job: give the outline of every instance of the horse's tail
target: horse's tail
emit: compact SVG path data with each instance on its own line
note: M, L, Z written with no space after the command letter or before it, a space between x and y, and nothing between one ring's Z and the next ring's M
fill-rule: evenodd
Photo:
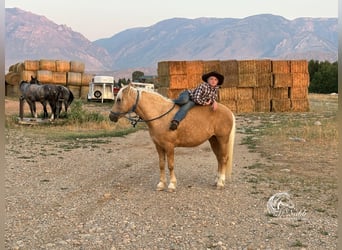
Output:
M74 96L71 90L69 88L69 93L68 104L70 105L74 99Z
M227 169L229 176L230 176L232 170L233 164L233 153L235 138L236 128L235 121L235 117L233 113L232 114L232 126L231 131L229 136L228 149L228 156L229 156L228 160L228 164Z

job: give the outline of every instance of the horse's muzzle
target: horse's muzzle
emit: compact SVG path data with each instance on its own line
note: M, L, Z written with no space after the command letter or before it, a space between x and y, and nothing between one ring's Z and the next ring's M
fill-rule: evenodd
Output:
M110 112L109 117L110 120L114 122L117 122L119 118L119 116L113 112Z

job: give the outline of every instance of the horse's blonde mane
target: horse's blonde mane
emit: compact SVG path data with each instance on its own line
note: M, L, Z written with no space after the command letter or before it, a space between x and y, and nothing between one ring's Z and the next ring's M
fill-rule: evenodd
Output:
M128 85L127 85L120 89L120 90L118 94L119 96L123 90L124 89L128 87L130 87L135 90L138 91L140 91L142 93L146 93L153 94L151 95L157 97L155 98L160 98L168 102L174 102L171 99L157 92L143 89L138 89L132 86Z

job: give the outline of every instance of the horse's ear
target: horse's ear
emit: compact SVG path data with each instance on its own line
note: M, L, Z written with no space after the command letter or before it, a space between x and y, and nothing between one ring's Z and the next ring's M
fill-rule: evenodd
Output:
M33 76L31 74L31 80L34 80Z

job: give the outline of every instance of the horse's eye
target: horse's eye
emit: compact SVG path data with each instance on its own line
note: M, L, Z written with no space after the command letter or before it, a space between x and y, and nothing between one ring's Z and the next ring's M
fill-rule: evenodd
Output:
M115 101L119 103L120 101L121 103L121 99L119 98Z

